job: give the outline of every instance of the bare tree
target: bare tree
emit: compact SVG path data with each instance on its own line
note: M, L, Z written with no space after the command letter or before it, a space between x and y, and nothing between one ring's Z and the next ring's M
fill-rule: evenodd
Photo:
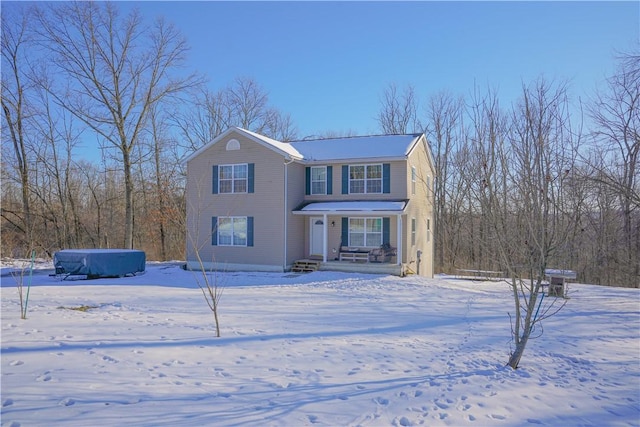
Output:
M171 74L184 61L187 50L186 42L175 28L158 19L152 27L144 26L138 12L134 11L125 17L121 17L114 3L74 2L52 4L39 9L38 17L39 33L52 63L66 77L67 87L50 92L57 103L69 111L119 152L124 176L125 200L124 231L124 247L129 248L133 246L134 209L133 205L134 183L132 175L132 156L134 148L147 121L150 108L162 99L178 94L196 82L194 75L182 79Z
M459 229L460 215L458 215L461 200L460 195L461 186L456 185L459 174L456 173L454 158L462 139L462 124L463 102L462 98L457 98L448 93L442 92L432 96L427 104L426 119L426 133L434 156L436 175L434 180L435 204L434 226L435 234L435 268L439 271L445 271L446 267L452 267L455 262L455 247Z
M405 134L417 131L420 127L417 116L418 105L413 86L407 85L400 94L397 85L392 83L385 90L381 100L381 109L377 116L377 120L382 130L385 134Z
M478 193L483 215L488 220L485 237L496 251L503 268L507 271L514 300L515 313L512 318L512 331L515 347L507 364L514 369L518 367L529 339L541 333L541 322L554 314L564 306L566 299L544 298L545 271L550 264L566 262L566 245L576 216L567 203L567 179L571 176L577 155L578 142L571 131L565 85L551 85L541 78L529 86L523 86L522 99L512 110L508 128L500 128L494 103L484 104L473 138L480 180Z
M183 140L187 142L186 151L194 151L211 141L230 127L237 126L282 141L296 140L297 129L290 116L269 105L268 94L255 80L245 77L238 77L228 86L217 92L212 92L206 88L200 87L196 90L194 108L189 108L173 115L173 119L179 129Z
M624 247L620 267L624 271L621 279L624 283L634 286L640 286L640 54L628 54L621 57L619 71L608 80L607 90L597 93L588 110L596 125L594 136L596 144L594 150L603 154L597 157L597 162L591 162L593 169L591 179L613 191L617 197L622 219L622 227L621 234Z
M24 235L24 242L27 252L34 246L33 229L33 222L31 206L31 191L30 152L25 132L26 121L29 114L26 97L28 78L24 75L28 64L25 64L25 50L28 46L27 27L29 15L23 11L3 10L1 18L2 32L1 42L2 50L2 93L0 98L3 112L3 133L7 139L11 141L21 189L21 201L22 205L19 211L15 209L8 210L3 203L2 217L21 230Z

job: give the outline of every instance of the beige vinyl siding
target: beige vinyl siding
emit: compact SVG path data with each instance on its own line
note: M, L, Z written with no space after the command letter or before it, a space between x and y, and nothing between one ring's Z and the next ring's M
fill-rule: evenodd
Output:
M187 203L188 219L187 260L195 260L195 247L199 248L201 260L206 263L220 264L283 265L284 237L284 160L283 156L237 133L231 133L228 137L216 143L188 162ZM254 247L243 247L213 246L211 237L212 217L245 216L254 218ZM219 164L254 163L254 192L235 194L213 194L213 166ZM241 149L227 151L226 146L229 139L238 139Z
M287 195L288 199L287 208L287 244L286 265L291 266L295 261L304 257L305 255L306 242L305 237L305 222L307 219L305 216L293 215L293 212L304 199L305 189L305 165L296 162L288 164L288 188Z
M411 168L415 166L417 175L416 180L416 194L411 196L411 201L407 209L403 227L405 238L404 250L405 260L414 272L417 268L417 252L421 251L420 275L433 276L433 249L434 245L433 230L433 199L434 170L425 147L426 141L423 137L410 154L407 161L406 188L411 192ZM411 246L411 218L416 218L416 244ZM431 235L428 239L427 223L430 223Z
M304 196L304 200L308 201L341 200L393 200L408 199L408 194L405 180L407 166L405 161L381 161L377 162L331 163L324 165L313 165L316 166L333 166L332 179L332 194L324 195L308 195ZM372 193L342 194L342 167L352 165L384 164L385 163L390 164L390 193ZM305 179L303 175L303 185Z

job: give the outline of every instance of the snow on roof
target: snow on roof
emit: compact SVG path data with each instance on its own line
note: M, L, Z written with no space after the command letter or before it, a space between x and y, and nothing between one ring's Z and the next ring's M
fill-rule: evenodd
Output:
M300 212L376 212L397 212L399 213L403 211L407 203L406 201L335 201L331 202L313 202L298 210Z
M276 140L259 134L242 128L236 128L241 132L243 132L253 137L254 138L271 145L281 151L287 154L292 157L301 159L303 156L292 144L288 143L281 142Z
M305 161L320 161L354 159L383 158L404 158L411 150L419 138L421 134L410 134L406 135L386 135L351 137L311 140L294 141L289 144L301 153Z
M282 142L239 127L232 127L187 157L184 161L186 163L219 141L225 139L233 132L243 133L249 138L282 154L293 159L311 162L318 161L326 161L376 159L402 159L406 157L419 139L422 134L365 136L296 141L288 143Z

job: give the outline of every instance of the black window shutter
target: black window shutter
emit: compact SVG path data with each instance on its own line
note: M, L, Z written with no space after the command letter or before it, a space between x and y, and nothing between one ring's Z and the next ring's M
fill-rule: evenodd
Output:
M348 246L349 244L349 224L348 217L342 217L341 241L341 246Z
M327 166L326 176L327 182L326 186L327 190L327 194L330 195L332 194L332 178L333 180L332 173L332 166Z
M213 216L215 217L212 217L212 244L213 246L217 246L218 242L217 235L217 217Z
M305 194L310 196L311 192L311 168L306 166L305 171Z
M212 172L212 193L214 194L218 194L218 180L219 178L218 167L217 165L213 165Z
M388 163L384 163L383 166L383 193L387 194L390 193L390 164Z
M247 246L252 247L254 246L254 217L249 216L251 217L247 217Z
M385 244L389 244L390 242L390 218L388 217L383 217L382 220L383 224L382 229L383 237L382 235L383 242L381 243Z
M248 166L248 193L254 193L254 174L255 164L253 163L249 163Z
M349 166L347 165L343 165L342 168L342 194L348 194L349 192Z

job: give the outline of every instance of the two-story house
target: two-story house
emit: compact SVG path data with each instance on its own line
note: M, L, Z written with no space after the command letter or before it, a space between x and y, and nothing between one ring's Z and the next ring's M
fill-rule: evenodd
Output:
M223 270L288 271L300 258L321 260L321 269L433 276L433 193L434 163L424 134L369 136L297 141L285 143L239 128L231 128L187 158L187 268Z

